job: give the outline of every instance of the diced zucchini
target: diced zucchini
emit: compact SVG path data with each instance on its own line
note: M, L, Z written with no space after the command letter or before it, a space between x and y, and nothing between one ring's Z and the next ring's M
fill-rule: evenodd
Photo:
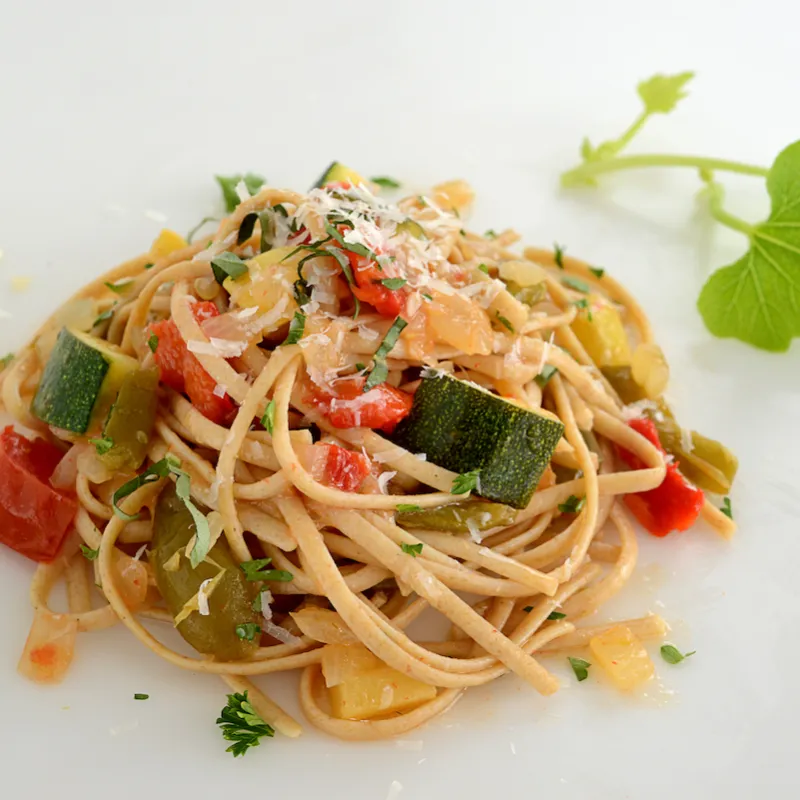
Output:
M653 663L641 642L628 627L620 625L592 638L588 644L595 659L617 687L623 690L632 690L651 678L655 671Z
M396 225L396 234L406 233L416 239L428 239L423 228L418 222L410 218L408 218Z
M629 342L620 313L614 305L600 295L589 295L586 308L580 309L571 326L573 331L597 366L601 368L627 366L631 364L631 351Z
M396 522L406 528L417 528L456 533L468 533L472 530L481 531L512 524L516 516L516 511L507 505L470 500L436 508L397 512Z
M312 188L321 188L330 183L342 182L354 185L365 184L365 180L360 174L339 162L333 161L326 169L315 183Z
M516 405L471 383L457 379L444 372L423 379L416 392L410 415L400 422L391 437L395 443L411 452L425 453L430 462L458 473L463 473L479 470L479 488L474 492L485 498L517 508L524 508L529 501L563 433L564 427L561 422Z
M86 433L89 428L105 419L126 376L139 368L137 360L121 352L114 346L89 334L65 327L60 333L45 368L32 404L32 413L47 424L77 433Z
M104 429L104 437L114 443L110 449L100 455L100 460L112 470L124 470L134 471L140 467L146 455L155 418L158 402L157 388L159 381L158 369L139 369L125 376Z

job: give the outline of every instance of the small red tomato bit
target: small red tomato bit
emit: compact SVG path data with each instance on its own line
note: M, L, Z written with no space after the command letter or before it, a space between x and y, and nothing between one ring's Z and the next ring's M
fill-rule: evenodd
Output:
M354 492L358 490L366 477L370 472L370 461L364 454L351 451L334 444L318 444L314 447L327 448L327 453L321 481L331 487L347 492Z
M691 527L699 516L704 500L704 493L692 485L681 473L677 463L672 462L667 465L664 481L657 487L648 491L626 495L624 501L641 525L653 535L663 537L673 531L684 531ZM651 419L634 419L629 422L629 426L647 439L664 455L664 450L660 443L655 425ZM631 469L643 469L647 467L638 456L623 448L618 448L619 455Z

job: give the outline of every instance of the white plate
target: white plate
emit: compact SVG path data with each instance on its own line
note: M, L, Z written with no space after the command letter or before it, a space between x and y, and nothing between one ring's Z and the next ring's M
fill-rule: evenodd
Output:
M575 162L580 139L616 136L638 111L633 85L653 72L697 69L691 96L672 117L652 120L636 149L698 152L766 163L800 132L796 80L797 7L786 2L558 3L380 3L147 2L130 5L95 2L7 4L0 29L0 173L2 177L0 306L14 315L0 321L3 350L15 348L72 289L147 246L160 227L153 210L181 232L218 207L212 173L251 169L265 173L273 184L305 188L333 157L370 174L390 174L419 187L453 176L470 178L479 193L473 228L514 226L531 243L561 242L624 280L649 312L673 367L672 399L684 423L728 442L742 459L733 501L741 531L730 545L703 529L662 540L642 537L642 564L614 614L663 613L674 627L670 640L698 655L676 668L657 660L659 677L649 699L628 700L591 679L578 685L561 662L553 664L564 690L545 700L511 677L470 693L451 713L398 743L344 744L309 732L300 740L273 739L237 761L226 754L214 720L224 701L220 682L172 669L136 644L122 628L80 637L74 667L62 686L42 690L19 679L14 669L31 617L26 594L32 565L4 549L0 554L0 681L3 796L84 798L201 797L245 796L386 798L397 780L400 798L566 798L796 796L799 785L795 764L800 615L796 564L800 554L797 454L800 376L799 348L777 357L713 338L703 328L693 304L709 268L736 258L744 241L710 227L693 206L696 177L655 172L614 178L596 192L559 194L557 172ZM732 209L754 220L767 208L762 184L756 179L726 180ZM265 682L293 712L297 710L292 679ZM12 275L33 277L25 294L9 290ZM133 692L150 693L149 702L133 702Z

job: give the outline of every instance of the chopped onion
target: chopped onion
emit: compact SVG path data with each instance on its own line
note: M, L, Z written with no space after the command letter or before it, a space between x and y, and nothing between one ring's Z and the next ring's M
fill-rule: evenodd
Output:
M317 641L327 644L355 644L358 640L341 618L339 614L331 610L313 607L307 607L290 614L303 634Z
M50 478L50 483L54 488L62 490L71 489L75 489L78 469L78 458L86 447L86 444L74 444L67 452L57 465Z

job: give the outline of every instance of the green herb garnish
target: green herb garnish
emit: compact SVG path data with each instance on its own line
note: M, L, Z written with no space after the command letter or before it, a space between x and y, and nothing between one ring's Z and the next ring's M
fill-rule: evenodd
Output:
M382 384L388 376L388 367L386 363L386 358L395 345L401 333L408 323L403 317L398 316L394 321L384 337L379 347L373 357L373 367L368 376L362 391L366 392L378 385Z
M259 745L262 737L274 737L274 729L263 720L248 700L248 692L228 694L228 703L222 710L219 717L216 721L221 728L224 739L234 743L225 750L232 753L236 757L245 754L249 748Z
M588 321L592 321L593 317L592 312L590 308L588 298L580 298L579 300L574 302L572 305L576 306L578 309L587 310L587 317Z
M80 550L81 552L87 560L92 561L96 560L100 552L99 548L93 549L84 544L80 544Z
M366 365L361 362L357 362L355 365L355 369L359 372L363 372L366 368Z
M151 269L154 265L154 263L153 262L149 262L144 265L144 269L147 270Z
M236 279L247 273L248 269L247 265L240 257L233 253L226 251L214 257L211 261L211 265L214 276L218 283L221 284L228 278Z
M731 519L733 519L731 500L728 496L723 499L722 506L720 509L721 512Z
M125 279L117 283L105 282L103 283L107 288L115 293L120 294L124 293L130 286L133 282L133 279Z
M114 446L114 440L110 437L105 436L98 438L89 438L89 443L94 445L98 455L103 455L109 452Z
M665 644L661 646L660 651L662 658L670 664L677 664L696 653L696 651L691 651L683 655L677 648L670 644Z
M483 234L484 238L494 239L497 238L497 234L493 229L489 229Z
M605 269L596 267L589 267L589 271L596 277L599 279L603 278L605 274Z
M381 284L387 288L394 291L402 287L407 284L407 280L402 278L388 278L380 281Z
M269 581L288 582L293 580L293 576L291 572L285 570L265 569L273 560L270 558L263 558L241 563L240 566L245 575L246 580L251 581Z
M558 372L557 368L546 363L539 374L535 376L534 380L540 388L544 388L554 375Z
M236 187L240 181L244 181L245 186L251 195L256 194L266 182L265 178L259 175L252 173L245 174L236 174L228 176L214 176L222 191L227 213L232 213L241 201L236 191Z
M484 273L488 275L489 273L489 267L484 263L480 263L477 268Z
M566 248L556 243L553 244L554 252L554 260L556 264L560 269L564 269L563 259Z
M562 279L562 283L572 289L585 293L589 293L590 289L588 284L576 277L565 275Z
M201 228L208 223L213 222L217 223L220 221L217 217L208 216L201 219L187 234L186 239L187 243L191 244L194 237Z
M401 513L410 513L422 511L422 509L419 505L413 504L407 504L401 503L396 505L396 510Z
M253 641L257 635L261 633L261 628L257 623L248 622L236 626L235 631L236 634L240 639L248 641Z
M453 494L465 494L475 490L480 491L480 470L476 469L468 472L457 475L453 481L451 492Z
M561 612L553 611L548 615L547 619L552 621L564 619L567 615Z
M565 502L558 505L558 510L564 513L578 513L584 507L586 499L585 497L578 498L576 495L570 495L568 499Z
M383 188L390 189L397 189L401 187L401 184L393 178L385 176L379 176L370 178L371 182Z
M152 353L155 353L158 347L159 339L155 333L151 333L147 341L148 346Z
M149 698L149 694L139 693L135 693L133 697L134 697L135 700L143 701L141 700L148 700Z
M3 357L0 361L0 371L4 370L11 363L15 357L13 353L9 353Z
M499 311L496 311L496 319L506 328L512 333L514 333L514 328L510 321L505 317L501 315Z
M294 316L290 323L287 336L283 343L285 345L290 345L295 344L300 341L304 333L306 320L306 315L299 310L294 312Z
M400 544L403 552L410 555L415 558L422 552L423 547L423 543L411 545L404 542Z
M569 662L578 681L580 682L584 680L588 677L588 670L591 666L591 663L581 658L568 657Z
M103 312L95 319L93 323L93 327L94 327L108 320L113 316L114 310L116 303L110 307L110 308Z
M273 435L276 406L274 399L269 401L266 407L265 412L261 419L261 424L270 435Z

